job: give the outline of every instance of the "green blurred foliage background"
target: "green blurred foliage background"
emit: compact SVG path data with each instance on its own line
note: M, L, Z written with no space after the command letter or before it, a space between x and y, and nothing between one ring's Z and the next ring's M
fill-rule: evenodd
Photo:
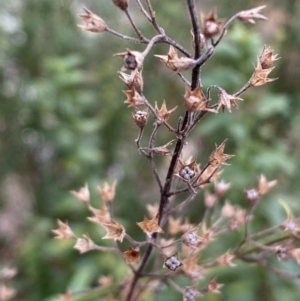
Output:
M114 254L94 253L79 255L72 243L53 240L51 230L57 227L56 219L67 220L78 236L88 232L95 241L103 245L110 245L110 241L101 241L104 231L86 220L89 212L67 192L72 189L77 189L87 182L90 188L94 205L99 207L100 199L96 187L106 180L118 179L114 213L130 234L137 239L143 239L143 235L136 225L146 212L145 204L157 202L158 191L145 159L138 155L134 142L138 131L131 118L131 111L122 103L125 99L121 91L125 89L117 74L122 62L111 54L123 51L126 47L140 51L144 46L134 45L107 34L84 33L75 25L81 22L77 16L85 5L106 20L110 27L125 34L134 35L125 16L110 1L36 0L13 0L0 3L0 167L0 246L1 266L8 265L16 266L19 271L14 283L19 293L14 300L49 301L68 289L79 290L94 286L101 275L112 275L116 283L128 273L126 267ZM280 80L246 92L238 110L207 116L189 138L185 154L192 154L204 165L215 144L229 137L226 153L237 155L224 170L221 178L233 184L227 196L233 203L245 206L244 190L256 184L258 176L262 173L269 179L278 179L280 185L260 204L255 221L255 227L260 228L279 223L287 217L277 201L281 199L288 203L295 215L299 216L300 96L300 34L300 2L296 0L282 1L266 0L267 7L263 12L270 20L253 25L237 23L232 26L213 57L204 67L202 72L204 88L214 83L234 94L251 76L256 59L265 44L270 45L281 58L271 75ZM226 284L221 295L207 295L203 300L216 301L257 300L258 295L266 301L290 301L299 299L299 283L295 280L281 279L261 267L240 262L235 269L217 270L219 282ZM163 66L152 54L166 54L168 45L160 45L153 49L144 66L145 94L152 103L166 99L168 107L179 106L171 121L175 125L176 119L184 110L183 98L184 86L177 76ZM152 1L159 22L169 35L191 51L190 27L185 1ZM219 18L228 18L237 11L261 5L261 1L203 1L196 2L203 13L208 13L212 6L217 6ZM149 38L155 31L139 14L134 1L130 0L132 13L140 29ZM214 252L217 254L235 246L241 234L235 233L214 244ZM201 193L189 210L183 212L193 221L198 221L204 211ZM181 300L181 296L167 289L160 291L154 300ZM162 130L157 142L165 145L173 136ZM300 272L296 262L278 263L290 271ZM158 161L163 176L168 159ZM151 129L151 120L145 136L145 142ZM124 250L129 246L125 243L120 247Z

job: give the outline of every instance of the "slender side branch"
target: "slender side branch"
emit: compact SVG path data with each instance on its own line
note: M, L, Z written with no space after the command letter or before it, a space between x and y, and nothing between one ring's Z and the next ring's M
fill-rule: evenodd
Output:
M125 13L131 24L134 30L141 41L145 41L147 40L143 35L139 29L138 29L131 16L127 8L125 11Z
M136 44L140 44L141 42L141 40L128 36L122 34L112 29L107 27L106 30L107 32L111 33L111 34L123 39L126 40L136 43Z

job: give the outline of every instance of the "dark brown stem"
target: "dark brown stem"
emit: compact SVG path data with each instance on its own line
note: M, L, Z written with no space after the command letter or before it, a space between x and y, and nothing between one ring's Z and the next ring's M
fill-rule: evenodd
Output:
M200 37L200 30L198 16L195 5L195 0L187 0L188 8L191 20L193 31L194 36L195 50L194 59L196 60L201 56L201 52L200 43L201 42ZM192 77L191 90L195 90L199 84L200 82L200 69L201 65L198 65L193 68L192 75Z

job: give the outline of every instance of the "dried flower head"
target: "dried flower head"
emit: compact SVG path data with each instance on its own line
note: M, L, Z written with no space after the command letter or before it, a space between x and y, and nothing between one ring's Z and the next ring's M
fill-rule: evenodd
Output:
M113 284L113 280L111 276L101 276L98 280L99 285L103 287L108 287L112 285Z
M246 211L244 209L238 208L235 210L235 214L232 220L229 222L228 227L229 230L234 231L238 230L240 227L246 224L247 220L251 219L251 216L248 216Z
M102 207L100 210L92 207L93 206L89 206L89 210L95 215L92 217L88 217L88 220L95 223L101 224L107 224L111 223L111 218L110 213L106 205L104 200L103 199Z
M122 242L125 235L126 234L124 226L111 219L111 223L104 224L103 222L102 226L106 229L107 232L103 239L113 239L114 241L118 240L121 242Z
M195 67L196 63L194 59L186 57L182 57L178 58L172 59L168 62L173 65L174 71L179 72L185 71L190 69L194 67Z
M221 214L223 218L229 218L235 215L236 210L234 206L227 200L225 201L225 205L222 207Z
M263 175L261 175L259 180L258 191L258 192L261 196L265 194L272 188L277 185L277 180L273 180L268 182L265 176Z
M186 245L192 248L197 249L201 248L206 241L206 239L201 237L196 234L196 231L187 231L182 237L182 242Z
M228 190L229 188L230 190L231 184L232 183L227 183L223 180L219 182L215 182L215 191L218 196L218 197L222 197Z
M220 32L222 28L223 22L222 20L217 20L217 13L215 8L213 8L210 13L206 17L202 17L203 29L203 33L205 37L206 38L210 38L216 35Z
M128 7L128 0L112 0L115 5L119 8L124 11L126 11Z
M237 100L243 101L243 99L238 97L236 97L233 95L228 94L224 89L220 88L218 90L219 101L217 109L218 111L221 107L224 113L224 110L226 107L231 114L231 106L238 108L236 101Z
M176 244L172 244L174 243L174 239L172 238L167 240L163 238L160 238L160 246L164 255L168 257L172 254L173 254L176 249Z
M197 263L200 257L198 256L190 256L192 257L187 257L183 262L183 270L185 273L186 274L193 279L202 279L203 277L203 268L199 265Z
M157 203L155 204L148 204L147 203L146 208L151 218L153 218L157 215L159 208L159 204Z
M199 171L199 167L196 161L197 160L190 160L190 163L186 162L182 162L179 158L176 168L176 171L175 176L176 176L182 179L183 181L188 182L193 179L197 175Z
M252 204L256 202L260 197L259 192L254 188L250 189L249 189L245 191L246 195L246 198L249 204Z
M164 263L164 266L171 270L172 271L176 271L181 265L182 267L182 262L180 261L178 257L178 253L177 252L175 253L169 257L167 257Z
M156 101L155 104L155 109L159 116L165 121L167 121L172 113L176 110L178 106L177 106L170 110L167 110L166 103L165 99L160 109L158 108L157 103ZM157 124L161 125L162 123L162 121L158 120L156 120Z
M235 256L229 253L229 251L217 258L217 263L222 266L224 266L233 267L237 265L232 262L235 257Z
M85 184L85 186L81 188L77 191L72 190L72 191L69 192L74 196L80 201L87 204L88 202L89 204L90 196L89 189L87 184Z
M75 236L73 232L70 227L69 227L67 223L64 223L59 220L57 220L58 222L59 228L51 231L56 235L55 238L60 239L67 239L74 238Z
M220 289L223 285L224 284L217 283L216 279L215 278L211 280L208 284L206 289L204 290L210 293L221 293Z
M225 144L226 146L227 139L225 139L219 146L215 145L215 149L212 153L209 158L209 164L213 166L230 165L226 163L227 160L233 157L234 157L234 155L224 154Z
M74 247L74 249L77 249L81 254L89 251L94 249L95 244L94 243L89 237L88 235L83 235L83 238L77 238L76 243Z
M289 232L293 234L296 234L300 232L300 220L298 219L290 218L286 220L281 224L281 228L286 232Z
M128 107L134 107L138 106L143 105L145 104L144 97L141 95L133 88L132 90L121 91L127 96L127 99L123 102L126 104L128 104Z
M140 52L136 51L133 51L129 49L127 49L126 52L118 53L113 55L115 56L123 58L124 64L123 69L128 70L142 69L144 58L144 54Z
M202 297L202 295L196 288L196 284L195 286L185 287L185 289L183 295L183 300L186 301L194 301L196 298L201 297Z
M150 238L153 233L163 233L163 230L159 227L158 223L159 219L159 215L157 214L153 219L149 220L144 215L144 219L142 222L138 222L137 224L143 231L144 232L145 232Z
M261 65L262 69L268 69L272 67L276 61L280 59L280 58L277 57L278 54L273 55L273 51L270 47L266 47L266 44L263 49L262 53L259 57L259 61Z
M149 116L149 112L148 108L144 109L145 110L140 110L137 108L135 108L135 112L131 114L136 125L141 128L144 128L147 122L148 116Z
M286 247L282 246L279 246L275 247L275 254L278 259L279 260L286 259L288 256L288 249Z
M105 181L103 187L97 186L99 187L97 187L101 195L102 199L103 200L107 202L111 202L113 201L115 196L115 191L117 182L116 180L110 185L106 182Z
M205 205L207 208L211 208L215 206L219 198L218 197L216 194L209 193L208 191L205 191L204 196L204 201Z
M130 90L134 89L135 90L140 94L142 94L143 88L143 84L142 69L139 71L138 69L134 69L136 70L131 71L131 74L128 74L121 71L119 71L120 77L120 78L127 86Z
M79 17L80 17L87 23L83 25L77 25L81 28L86 31L97 32L102 32L106 31L107 27L107 26L104 20L97 15L93 13L89 10L86 8L82 8L84 9L86 13L84 14L80 14Z
M248 22L253 24L255 23L255 19L266 20L268 19L263 15L259 12L266 7L266 5L262 5L252 9L239 12L237 16L238 19L244 22Z
M217 114L217 110L211 109L207 107L209 103L209 101L205 96L200 85L194 90L192 91L187 85L184 97L186 109L191 112L209 111Z
M128 264L137 263L140 261L140 252L138 250L134 249L131 246L127 251L123 253L125 259Z
M169 234L174 235L180 232L182 232L182 222L183 222L181 217L175 218L174 218L171 216L169 216L168 219L168 229Z
M250 80L251 85L254 86L260 86L265 84L266 83L271 82L277 79L278 78L268 78L269 73L276 67L267 68L269 69L264 69L261 64L259 57L257 60L257 66L253 68L255 69L255 70Z
M67 292L64 294L59 296L61 297L57 300L59 301L73 301L73 297L71 292L69 291Z

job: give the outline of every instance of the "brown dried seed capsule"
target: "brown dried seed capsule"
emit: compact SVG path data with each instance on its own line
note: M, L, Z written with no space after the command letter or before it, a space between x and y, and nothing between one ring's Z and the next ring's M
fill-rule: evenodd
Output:
M112 0L114 4L122 10L125 10L123 11L127 10L128 6L128 0Z

